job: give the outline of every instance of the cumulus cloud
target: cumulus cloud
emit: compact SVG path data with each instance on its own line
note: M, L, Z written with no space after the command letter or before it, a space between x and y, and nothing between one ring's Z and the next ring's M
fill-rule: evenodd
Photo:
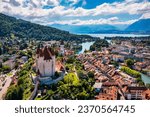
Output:
M96 9L93 9L94 15L99 15L106 14L104 15L117 14L121 13L136 14L142 14L148 11L150 11L150 2L145 2L135 3L137 2L133 3L130 3L130 4L127 2L124 2L120 3L112 3L114 4L105 3L101 5L96 7Z
M61 4L61 0L2 0L2 2L0 12L10 15L37 23L44 24L52 23L69 24L79 25L86 24L130 24L139 19L134 19L128 21L124 21L119 18L116 17L112 17L112 15L127 14L131 16L132 18L132 15L140 15L140 17L138 18L150 18L150 2L147 0L124 0L123 2L105 3L99 5L95 8L91 9L85 9L81 7L74 8L73 5L78 4L81 0L66 0L64 1L69 2L71 7L66 8L66 6L62 6ZM53 6L47 9L43 9L43 6ZM89 20L80 20L87 16ZM86 5L86 0L82 0L83 6L85 3ZM105 16L110 17L106 19L101 17ZM98 19L94 19L94 17L99 17ZM66 19L68 18L69 20Z
M74 20L70 20L58 21L50 22L46 25L58 24L67 25L65 24L72 25L102 25L104 24L117 25L125 24L128 25L133 23L138 20L121 21L120 20L119 22L118 17L113 17L106 19L102 18L97 20L92 19L90 20L82 20L78 19Z
M8 3L14 6L16 6L16 7L21 5L19 1L17 0L2 0L2 2Z
M28 7L41 8L45 5L54 6L58 6L59 4L59 0L2 0L2 3L6 3L16 6L20 6L21 5L23 7Z
M150 13L146 13L144 14L139 18L142 19L146 19L150 18Z

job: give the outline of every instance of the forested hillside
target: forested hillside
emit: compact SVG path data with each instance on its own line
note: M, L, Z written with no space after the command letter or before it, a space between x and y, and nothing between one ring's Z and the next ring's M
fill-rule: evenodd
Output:
M47 26L43 26L43 25L36 24L26 21L5 15L1 13L0 14L0 36L2 37L6 37L13 33L16 36L22 38L31 38L39 40L81 40L89 40L94 39L93 37L85 35L80 35L70 34L69 32L60 30L58 29Z

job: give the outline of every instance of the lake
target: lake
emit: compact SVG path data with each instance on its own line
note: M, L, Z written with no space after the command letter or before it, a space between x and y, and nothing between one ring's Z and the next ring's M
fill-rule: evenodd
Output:
M150 35L145 35L131 34L87 34L94 37L101 37L99 38L104 39L104 37L141 37L150 36Z

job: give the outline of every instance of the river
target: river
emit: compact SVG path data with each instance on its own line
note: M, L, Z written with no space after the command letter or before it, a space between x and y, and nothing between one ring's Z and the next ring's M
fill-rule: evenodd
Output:
M145 84L149 83L150 85L150 77L141 73L141 75L142 79Z
M86 42L81 44L82 46L82 50L81 50L77 53L80 54L84 53L85 50L89 50L91 45L93 45L94 41L90 42Z
M86 34L94 37L101 37L99 38L104 39L104 37L117 37L115 36L122 37L139 37L150 36L150 35L145 35L131 34ZM85 50L89 50L91 45L95 42L94 41L92 42L86 42L81 44L82 46L82 50L81 50L77 53L80 54L84 53ZM106 40L110 43L112 41L110 40Z

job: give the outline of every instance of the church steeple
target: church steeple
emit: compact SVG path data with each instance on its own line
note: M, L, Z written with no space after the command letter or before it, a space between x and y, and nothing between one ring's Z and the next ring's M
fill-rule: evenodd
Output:
M63 39L60 43L60 50L62 55L64 55L65 52L64 47L64 43Z

